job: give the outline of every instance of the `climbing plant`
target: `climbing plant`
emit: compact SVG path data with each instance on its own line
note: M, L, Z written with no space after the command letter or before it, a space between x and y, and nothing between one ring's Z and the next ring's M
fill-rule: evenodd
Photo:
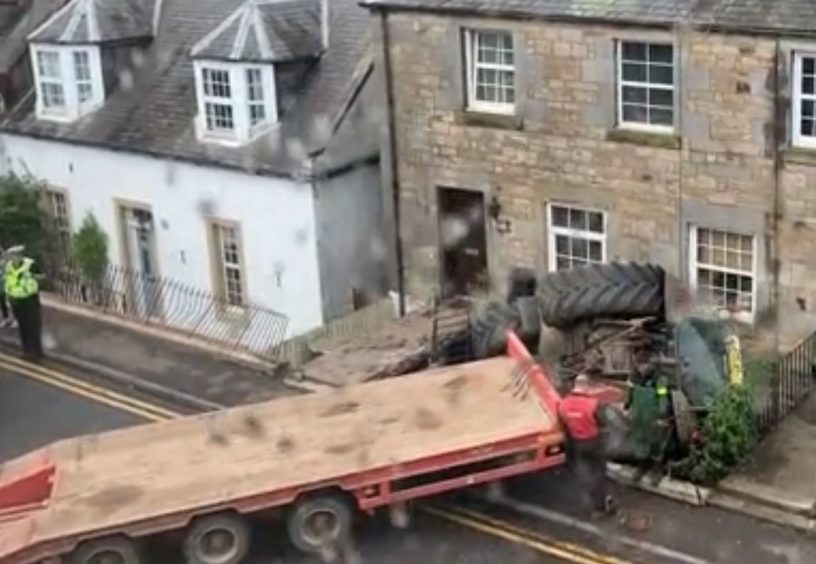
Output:
M44 256L47 238L45 215L40 204L41 185L33 180L13 175L0 176L0 244L5 248L12 246L25 245L27 255L39 260Z
M755 446L758 439L758 432L753 407L753 396L748 387L727 387L711 404L705 417L697 439L693 444L687 457L673 466L672 473L701 484L712 485L724 477L733 468L745 460Z

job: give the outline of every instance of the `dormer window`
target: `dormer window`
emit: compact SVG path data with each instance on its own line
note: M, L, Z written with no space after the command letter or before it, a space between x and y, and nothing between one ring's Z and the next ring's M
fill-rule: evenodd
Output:
M36 84L37 102L36 108L38 118L61 121L71 121L89 113L101 105L104 99L104 84L102 78L99 50L94 46L31 45L31 53Z
M274 85L274 69L272 65L258 65L238 63L226 63L218 61L196 61L195 66L199 111L196 125L199 138L233 144L244 144L270 128L277 120L277 112Z

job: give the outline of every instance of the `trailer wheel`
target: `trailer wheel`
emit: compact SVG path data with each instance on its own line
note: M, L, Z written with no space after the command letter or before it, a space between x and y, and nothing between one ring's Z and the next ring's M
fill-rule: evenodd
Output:
M340 497L328 495L301 500L288 518L288 532L292 543L300 550L307 553L322 553L334 550L343 545L350 539L353 517L353 513L350 504Z
M251 530L246 518L236 514L219 514L202 517L195 520L189 528L184 541L183 548L187 564L238 564L245 559L250 550L251 542Z
M130 538L122 536L118 536L89 541L80 544L67 560L67 564L142 564L143 561L137 544Z

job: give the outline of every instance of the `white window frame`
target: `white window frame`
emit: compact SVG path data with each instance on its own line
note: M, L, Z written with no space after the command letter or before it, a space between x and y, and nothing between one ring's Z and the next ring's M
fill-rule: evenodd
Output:
M806 148L816 148L816 136L803 136L801 133L801 121L802 115L801 108L803 100L813 100L816 105L816 94L810 95L805 95L802 91L801 85L802 81L803 63L803 58L813 58L816 65L816 52L794 52L794 64L792 86L792 141L795 146Z
M677 118L676 114L678 110L677 98L678 94L677 85L677 66L676 47L672 42L647 39L624 38L616 40L616 77L617 99L616 106L617 126L622 129L628 129L649 132L669 134L674 133ZM671 86L659 83L628 81L623 80L623 43L638 43L647 46L647 54L649 45L663 45L672 47L672 82ZM671 91L673 95L672 112L672 126L660 125L637 122L625 121L623 109L624 105L623 98L623 90L624 86L643 88L653 88ZM648 57L646 64L648 68Z
M215 293L223 300L226 310L237 312L245 310L248 304L246 269L243 254L243 241L240 224L233 222L214 219L209 222L213 244L214 261L213 268L216 288ZM228 262L224 246L224 233L226 229L233 232L236 245L237 262ZM228 274L231 270L237 272L240 285L240 293L237 302L232 302Z
M277 107L274 66L267 64L230 63L221 61L197 60L194 64L195 81L198 106L198 114L196 118L196 130L199 140L216 142L230 146L237 146L245 144L273 127L277 124ZM248 75L250 70L260 70L264 97L263 102L265 113L265 119L255 125L251 124ZM207 102L221 104L230 104L232 108L233 131L225 130L210 131L207 126L206 106ZM205 68L228 73L230 84L230 100L205 95L203 75Z
M740 322L752 324L755 319L757 308L757 252L758 238L755 233L743 232L703 225L694 224L689 226L689 244L688 257L690 285L695 297L698 295L699 286L698 279L698 268L702 267L711 270L743 276L751 275L752 281L751 312L742 311L732 312L723 308L717 308L722 318L733 318ZM705 229L744 236L750 236L752 240L752 268L750 274L746 271L710 264L698 262L698 229Z
M64 122L73 121L97 109L104 103L105 93L100 52L98 46L90 45L69 45L31 44L29 48L36 92L36 114L39 119ZM41 77L38 61L38 53L55 53L58 57L60 75L59 79ZM61 84L63 92L64 106L56 106L46 107L44 103L43 83ZM75 53L83 53L87 56L89 77L81 80L77 75L74 57ZM79 83L91 86L91 95L85 102L79 102Z
M493 29L467 29L465 35L466 95L467 95L466 106L468 110L476 112L493 113L513 116L516 112L516 105L518 101L518 94L517 43L512 31ZM504 72L512 72L514 79L513 85L514 97L514 103L499 103L476 100L477 67ZM493 34L510 35L512 43L514 64L508 65L501 63L478 63L476 51L477 42L476 37L481 34Z
M45 199L46 212L53 225L56 232L55 234L59 240L60 250L66 255L60 258L65 259L69 258L70 246L72 234L72 226L70 208L70 204L67 192L61 189L48 187L43 190L43 195Z
M605 264L608 260L608 214L606 211L577 204L573 204L564 202L552 202L546 205L547 216L548 258L548 270L554 273L557 269L557 256L556 239L557 235L561 235L572 238L582 238L591 241L596 241L600 242L602 251L601 262ZM560 226L555 226L553 222L553 208L555 207L578 210L589 213L598 213L602 215L603 225L603 233L601 234L588 230L576 229Z

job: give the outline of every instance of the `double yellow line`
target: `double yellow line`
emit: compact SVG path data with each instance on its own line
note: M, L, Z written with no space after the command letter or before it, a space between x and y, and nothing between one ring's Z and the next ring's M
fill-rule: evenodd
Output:
M579 545L550 539L537 533L462 507L427 505L423 504L419 510L435 517L493 537L526 547L538 553L576 564L632 564L627 561L610 556L597 553ZM181 417L182 413L168 409L92 384L41 365L33 364L5 354L0 353L0 368L19 375L67 392L132 414L153 422L165 421Z
M12 356L0 353L0 367L8 371L76 395L138 416L153 422L164 421L182 416L182 414L152 404L81 380L56 371L45 366L26 362Z
M517 526L459 506L432 506L422 505L421 511L439 518L499 539L523 546L539 553L556 558L563 561L578 564L631 564L630 562L613 556L601 554L577 544L554 540L528 529Z

